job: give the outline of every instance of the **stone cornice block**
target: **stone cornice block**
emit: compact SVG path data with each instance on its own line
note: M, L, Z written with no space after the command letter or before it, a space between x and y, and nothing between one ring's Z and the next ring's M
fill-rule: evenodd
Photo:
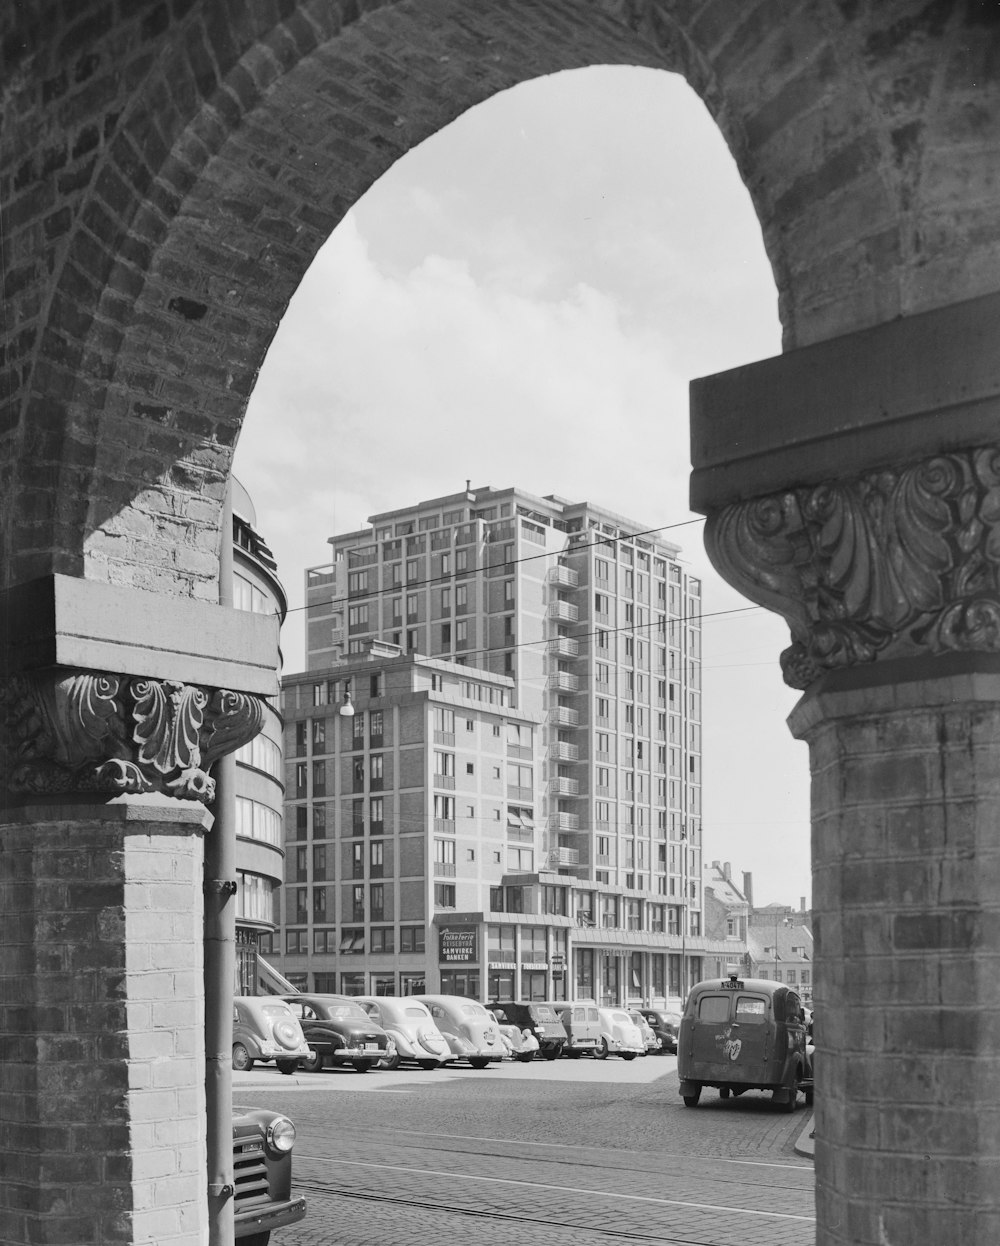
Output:
M989 295L884 324L691 382L691 507L704 515L733 503L788 488L807 486L899 463L995 441L1000 421L1000 295Z
M168 680L266 696L278 694L278 616L254 614L218 605L177 598L56 574L12 588L0 596L0 675L7 676L58 667L78 668Z

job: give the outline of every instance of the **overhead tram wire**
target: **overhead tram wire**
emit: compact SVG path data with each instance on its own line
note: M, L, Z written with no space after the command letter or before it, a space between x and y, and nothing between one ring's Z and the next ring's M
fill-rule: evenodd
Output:
M358 595L308 602L301 606L290 608L285 612L285 616L306 610L311 606L320 605L336 606L383 596L399 596L413 589L469 579L493 569L483 566L463 571L450 572L442 575L376 589ZM628 541L662 532L705 522L703 518L695 518L618 536L603 535L600 539L588 542L580 542L573 546L571 552L588 549L621 541ZM545 558L560 557L570 551L564 549L547 551L496 564L495 567L512 567ZM449 549L452 553L455 547L450 545Z

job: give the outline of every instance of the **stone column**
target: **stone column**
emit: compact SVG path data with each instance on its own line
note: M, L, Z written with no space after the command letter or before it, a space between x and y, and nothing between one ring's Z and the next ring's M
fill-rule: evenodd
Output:
M995 444L1000 388L993 363L1000 340L1000 299L991 297L854 335L694 384L694 505L708 515L706 545L719 572L747 597L785 616L793 642L780 659L786 682L805 693L788 722L810 748L817 1020L816 1105L817 1241L820 1246L905 1246L925 1240L991 1246L1000 1240L1000 776L1000 446Z
M272 691L275 675L262 670L276 642L276 623L206 606L163 602L143 594L56 579L13 593L4 604L6 673L0 692L0 946L0 1242L15 1244L114 1242L201 1246L206 1234L205 1072L203 954L203 836L212 833L213 764L256 734L263 718L262 693ZM184 669L225 678L249 691L181 679ZM80 657L105 660L112 669L75 665Z

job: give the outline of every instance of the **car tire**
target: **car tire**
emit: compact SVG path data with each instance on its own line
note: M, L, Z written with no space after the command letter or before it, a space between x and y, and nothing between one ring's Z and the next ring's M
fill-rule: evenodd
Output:
M599 1060L604 1060L608 1058L609 1052L608 1046L606 1040L602 1037L598 1045L593 1051L593 1058Z
M470 1066L474 1069L485 1069L490 1062L488 1059L479 1057L475 1058L471 1058L469 1061Z
M323 1058L318 1052L311 1050L309 1055L301 1059L301 1067L306 1072L312 1073L321 1071L324 1064Z
M425 1059L421 1059L416 1062L419 1068L426 1071L432 1071L438 1067L439 1062L435 1060Z
M516 1058L519 1062L526 1063L532 1063L534 1052L524 1052L518 1054Z
M392 1056L386 1057L382 1062L382 1067L389 1071L395 1071L400 1067L401 1059L398 1052L394 1052Z
M620 1054L622 1059L626 1061L631 1061L635 1059L637 1053L633 1052L622 1052Z
M237 1042L233 1044L232 1055L232 1066L233 1070L242 1072L250 1070L253 1066L254 1061L248 1050L243 1043Z
M683 1101L686 1108L697 1108L701 1093L701 1085L696 1086L693 1094L683 1096Z
M280 1072L284 1075L291 1075L296 1072L299 1063L298 1059L290 1060L283 1059L275 1061Z
M562 1051L561 1047L547 1048L541 1053L545 1059L552 1061L558 1059Z

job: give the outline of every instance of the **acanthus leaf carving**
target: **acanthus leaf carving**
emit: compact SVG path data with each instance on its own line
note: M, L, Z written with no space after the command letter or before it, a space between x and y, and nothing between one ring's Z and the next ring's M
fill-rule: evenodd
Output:
M759 604L781 613L789 624L793 644L781 657L786 683L803 689L822 672L902 656L959 651L1000 652L1000 448L990 447L938 456L901 469L877 471L855 480L830 482L736 504L708 519L705 544L715 566L728 582Z
M11 794L129 793L158 792L180 799L210 803L215 797L215 782L207 770L218 758L250 741L263 724L263 700L252 695L167 681L76 670L58 669L11 677L0 696L0 762Z

